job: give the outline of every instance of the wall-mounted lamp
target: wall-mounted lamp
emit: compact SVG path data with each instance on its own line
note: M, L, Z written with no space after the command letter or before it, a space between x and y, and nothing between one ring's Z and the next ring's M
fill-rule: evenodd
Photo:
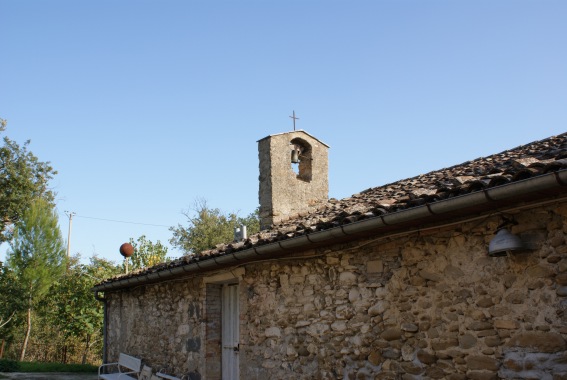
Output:
M493 257L506 256L510 251L525 250L526 248L524 244L521 239L517 236L513 234L507 229L504 227L517 224L518 223L511 219L504 218L504 222L498 227L497 232L493 239L490 241L488 251L488 256Z

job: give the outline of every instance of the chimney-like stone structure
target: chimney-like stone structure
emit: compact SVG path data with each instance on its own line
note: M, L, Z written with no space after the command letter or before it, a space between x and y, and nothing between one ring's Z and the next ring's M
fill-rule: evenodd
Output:
M258 141L259 157L259 198L260 208L259 212L261 228L265 229L281 221L289 218L317 204L328 200L328 152L329 146L302 130L272 135Z

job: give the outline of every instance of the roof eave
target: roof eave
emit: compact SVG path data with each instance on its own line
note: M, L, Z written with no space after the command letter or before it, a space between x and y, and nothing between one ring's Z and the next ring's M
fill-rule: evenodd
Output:
M555 196L565 191L567 184L567 168L539 176L427 204L339 226L326 230L300 236L214 257L203 257L196 261L172 268L168 268L134 277L129 277L106 283L102 283L92 288L96 292L100 292L116 290L157 282L182 276L221 268L225 266L239 264L257 259L264 259L268 256L303 250L318 246L332 244L338 240L352 238L380 231L386 232L406 227L417 222L422 223L455 217L460 217L498 207L504 207L523 198L545 198Z

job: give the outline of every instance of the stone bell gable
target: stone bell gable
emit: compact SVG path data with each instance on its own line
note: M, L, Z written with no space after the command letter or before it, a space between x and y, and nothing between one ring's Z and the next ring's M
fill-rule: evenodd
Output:
M266 229L278 222L292 218L300 212L305 212L311 207L324 202L328 200L328 145L315 138L304 131L296 131L268 136L258 141L259 157L259 195L261 228Z

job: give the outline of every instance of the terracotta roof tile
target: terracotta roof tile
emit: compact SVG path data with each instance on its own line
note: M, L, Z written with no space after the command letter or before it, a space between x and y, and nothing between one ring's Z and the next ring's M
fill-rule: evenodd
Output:
M460 164L384 185L367 189L344 199L330 199L325 203L313 206L298 214L283 221L269 229L249 237L244 241L218 245L214 248L193 256L186 256L168 263L161 264L127 275L131 277L199 261L203 258L214 257L245 249L328 229L360 220L401 210L489 188L567 168L567 133L565 133L486 157L480 158Z

